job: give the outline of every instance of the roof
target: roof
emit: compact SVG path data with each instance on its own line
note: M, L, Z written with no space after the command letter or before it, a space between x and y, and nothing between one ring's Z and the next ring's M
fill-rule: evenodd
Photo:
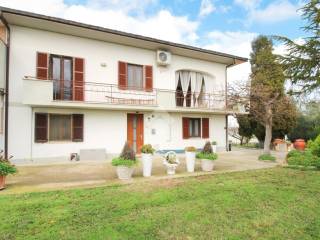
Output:
M247 61L249 59L220 52L209 50L192 46L158 39L144 36L111 29L87 24L55 17L48 16L24 11L2 7L0 7L1 14L10 25L16 25L66 34L110 42L131 46L153 50L162 49L170 51L174 54L203 60L212 61L228 65L236 65Z

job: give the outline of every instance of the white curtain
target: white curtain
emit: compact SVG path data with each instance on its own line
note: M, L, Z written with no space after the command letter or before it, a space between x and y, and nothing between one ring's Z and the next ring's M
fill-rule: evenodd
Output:
M198 99L201 91L202 85L203 74L199 73L196 73L196 77L195 92L195 107L198 107Z
M197 79L196 78L196 72L190 72L191 88L191 107L194 107L195 106L195 102L194 99L195 99L196 83Z
M188 90L188 89L190 82L190 72L188 71L182 71L180 74L181 85L184 97L183 107L184 106L186 106L186 98Z
M180 72L180 71L176 71L175 74L175 88L176 90L179 84Z
M139 90L143 89L143 70L142 66L132 65L129 64L128 67L128 87L135 90Z

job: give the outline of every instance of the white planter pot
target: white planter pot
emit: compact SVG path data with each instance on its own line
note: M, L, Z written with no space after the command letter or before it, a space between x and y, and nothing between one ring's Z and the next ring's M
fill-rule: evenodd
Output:
M167 174L170 175L174 175L175 173L175 169L176 171L177 164L168 164L167 162L166 166L167 170Z
M142 153L142 158L143 172L143 176L145 177L149 177L151 176L152 168L152 163L153 159L152 158L152 154Z
M217 145L212 145L213 154L214 153L218 152L217 151Z
M212 171L214 167L214 160L202 159L201 158L201 163L202 171L206 171L207 172Z
M118 178L122 180L130 180L132 177L134 170L134 168L133 167L121 166L117 166L116 170L117 172Z
M185 156L186 162L187 172L194 172L195 164L195 157L196 153L194 152L185 152Z

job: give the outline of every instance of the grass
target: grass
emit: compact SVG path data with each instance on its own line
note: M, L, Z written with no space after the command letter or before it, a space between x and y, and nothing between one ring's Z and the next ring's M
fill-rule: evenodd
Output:
M320 171L303 171L285 168L275 168L273 169L261 170L205 176L194 178L176 179L145 183L88 189L82 189L41 193L34 193L15 195L0 195L0 239L155 239L315 239L320 237L320 210L319 206L320 192Z
M276 161L276 157L275 157L270 154L263 154L259 156L258 159L258 160L267 161Z

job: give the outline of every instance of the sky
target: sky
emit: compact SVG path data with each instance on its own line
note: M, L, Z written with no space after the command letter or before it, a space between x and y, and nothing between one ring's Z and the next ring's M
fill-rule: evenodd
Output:
M251 41L260 34L269 35L283 35L298 41L304 37L304 33L301 29L304 23L298 10L305 2L300 0L176 0L0 0L0 6L29 11L109 28L142 35L204 48L249 58L251 47ZM246 63L232 68L228 73L230 79L235 81L247 79L250 72L250 64ZM275 53L283 53L286 49L281 45L275 45Z

